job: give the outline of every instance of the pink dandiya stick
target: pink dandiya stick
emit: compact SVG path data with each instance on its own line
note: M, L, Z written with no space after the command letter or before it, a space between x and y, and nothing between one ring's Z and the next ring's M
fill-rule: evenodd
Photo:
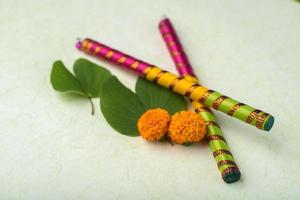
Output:
M76 48L80 50L93 55L99 58L104 58L109 61L117 64L121 64L124 67L134 71L140 75L142 75L147 68L152 67L152 65L133 57L121 52L111 48L105 45L90 39L85 39L85 40L77 42L75 46L76 46Z
M140 75L145 77L146 79L164 87L168 88L175 92L185 96L195 101L198 101L206 106L211 107L227 114L235 118L257 127L259 129L268 131L272 128L274 121L274 117L267 113L237 101L218 92L207 88L187 79L179 77L179 76L166 71L160 68L149 64L105 45L90 39L85 39L76 43L76 47L80 50L90 55L116 63L131 70L136 72Z
M234 160L233 156L225 139L223 135L220 127L217 123L213 112L202 104L198 102L192 102L195 112L199 114L202 119L206 122L207 126L207 134L206 138L213 155L223 179L227 183L232 183L238 181L240 178L241 174L237 165ZM198 82L188 58L186 55L174 28L173 27L171 21L167 18L165 18L160 21L159 25L159 29L162 36L171 56L179 74L184 77L190 78L195 81Z
M170 20L167 18L162 19L159 24L159 29L162 35L170 54L176 66L178 73L182 76L186 76L186 75L190 76L195 77L194 71L193 70L188 59L187 55L186 55L177 35L174 28L173 27Z

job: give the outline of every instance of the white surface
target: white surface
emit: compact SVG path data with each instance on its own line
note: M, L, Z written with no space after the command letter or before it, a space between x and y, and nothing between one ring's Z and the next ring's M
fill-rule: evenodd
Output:
M233 1L200 0L188 1L128 1L8 1L0 0L0 156L0 199L152 199L297 199L300 195L299 183L300 175L299 95L300 35L300 4L290 0ZM269 134L222 114L216 113L242 174L242 178L240 182L229 185L222 181L212 156L205 143L188 148L177 145L173 147L167 144L148 144L140 138L132 138L121 135L112 130L106 122L98 109L94 118L90 114L90 106L88 101L69 97L55 92L51 87L49 80L50 69L54 60L62 59L70 69L75 59L84 56L73 47L76 37L91 37L150 62L175 72L173 65L157 28L158 22L163 14L169 15L174 24L193 65L203 84L244 102L272 113L277 121ZM134 88L135 76L110 65L104 64L130 88ZM97 106L99 100L93 100Z

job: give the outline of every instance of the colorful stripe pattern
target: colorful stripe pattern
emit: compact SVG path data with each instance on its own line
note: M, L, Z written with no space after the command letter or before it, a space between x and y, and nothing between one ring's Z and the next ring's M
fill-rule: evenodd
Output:
M214 158L217 164L218 168L221 173L223 180L227 183L232 183L238 181L240 178L241 174L237 165L234 160L234 158L224 137L221 129L217 123L214 115L210 109L206 107L202 104L198 102L193 101L192 104L195 109L195 112L199 113L203 120L210 123L207 124L207 134L206 138L208 142L210 148L213 153Z
M186 55L177 35L170 21L167 18L162 20L159 24L159 28L165 42L172 58L178 71L181 76L189 75L193 77L195 76L195 75Z
M195 112L199 114L203 120L205 120L207 127L207 134L206 138L208 142L219 170L221 173L223 180L228 183L232 183L238 181L240 178L241 174L238 167L235 162L231 152L230 153L229 147L225 139L219 126L216 121L213 112L209 108L198 102L194 101L192 104L195 110ZM175 30L172 25L169 19L165 18L159 24L159 28L164 40L167 47L170 53L177 68L178 73L182 76L190 76L198 82L196 76L191 73L184 73L188 70L180 70L178 62L184 62L183 66L191 69L188 71L192 71L192 68L188 59L185 53L178 37ZM177 46L181 51L180 55L175 58L172 54L172 49L168 44L170 43L174 44L171 46ZM166 38L165 36L167 32L170 36ZM183 58L177 58L181 56ZM237 109L237 105L236 107L233 109ZM172 38L172 40L169 39Z
M119 64L129 69L133 70L139 74L143 74L145 73L145 69L150 69L151 65L125 54L111 48L103 44L97 42L90 39L86 39L76 45L79 49L86 53L90 54L99 58L104 58L108 60L117 64Z
M134 58L121 52L99 43L94 41L90 39L86 39L76 44L76 47L88 54L95 56L99 58L103 58L112 62L119 64L144 76L148 81L154 81L158 84L164 87L168 88L172 88L173 91L182 95L186 95L186 94L189 89L188 97L194 101L198 101L206 106L215 108L227 114L236 104L240 104L236 100L226 97L219 93L212 90L209 90L205 87L198 85L194 87L194 82L186 78L182 79L178 76L151 65L140 60ZM243 105L236 109L232 117L236 118L255 126L260 129L265 130L270 130L273 124L274 120L273 116L267 113L261 111L256 114L252 114L256 109L251 107L247 105ZM248 120L250 114L255 116Z

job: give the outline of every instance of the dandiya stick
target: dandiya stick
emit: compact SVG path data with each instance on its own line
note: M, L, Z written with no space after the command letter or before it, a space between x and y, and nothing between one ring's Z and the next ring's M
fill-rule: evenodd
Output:
M201 103L208 107L211 107L243 121L256 127L263 130L269 131L274 123L274 117L267 113L241 103L233 99L219 93L213 90L211 90L192 81L166 71L159 68L159 67L151 65L145 62L111 48L105 45L90 39L85 39L76 43L76 47L80 50L90 55L110 61L118 64L137 73L141 76L143 76L148 80L170 89L193 100Z
M207 134L206 138L208 141L208 143L223 179L227 183L232 183L238 181L240 178L241 174L237 165L234 160L233 156L225 139L219 125L217 124L216 119L211 109L196 101L192 101L192 104L195 110L207 124ZM167 18L165 18L160 21L159 25L159 29L179 74L183 77L189 78L193 81L198 82L196 75L194 73L187 56L186 55L178 37L175 30L172 25L171 21Z

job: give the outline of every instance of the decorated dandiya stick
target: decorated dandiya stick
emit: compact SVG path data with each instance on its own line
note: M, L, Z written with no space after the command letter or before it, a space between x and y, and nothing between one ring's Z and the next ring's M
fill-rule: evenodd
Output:
M195 101L198 101L208 107L212 107L233 117L257 127L257 128L268 131L270 130L274 122L274 117L267 113L241 103L231 98L221 94L213 90L211 90L192 81L169 72L128 55L93 40L89 39L85 39L76 43L76 47L80 50L90 55L107 60L120 65L137 73L141 76L144 76L146 79L164 87L168 88L175 92L185 96Z
M195 110L207 124L207 133L206 138L208 142L210 148L212 152L218 168L221 173L223 180L227 183L232 183L238 181L240 178L241 174L237 165L234 160L233 156L226 141L224 137L221 129L217 122L215 117L211 109L196 101L192 101L192 105ZM179 74L183 77L189 78L193 81L198 82L188 58L186 55L179 39L174 28L173 27L171 21L167 18L165 18L160 21L159 25L159 29Z
M170 54L178 72L180 76L191 78L191 80L196 81L198 80L194 79L195 75L195 74L191 66L187 56L185 52L173 27L170 20L167 18L165 18L160 21L159 25L159 29L161 34Z

